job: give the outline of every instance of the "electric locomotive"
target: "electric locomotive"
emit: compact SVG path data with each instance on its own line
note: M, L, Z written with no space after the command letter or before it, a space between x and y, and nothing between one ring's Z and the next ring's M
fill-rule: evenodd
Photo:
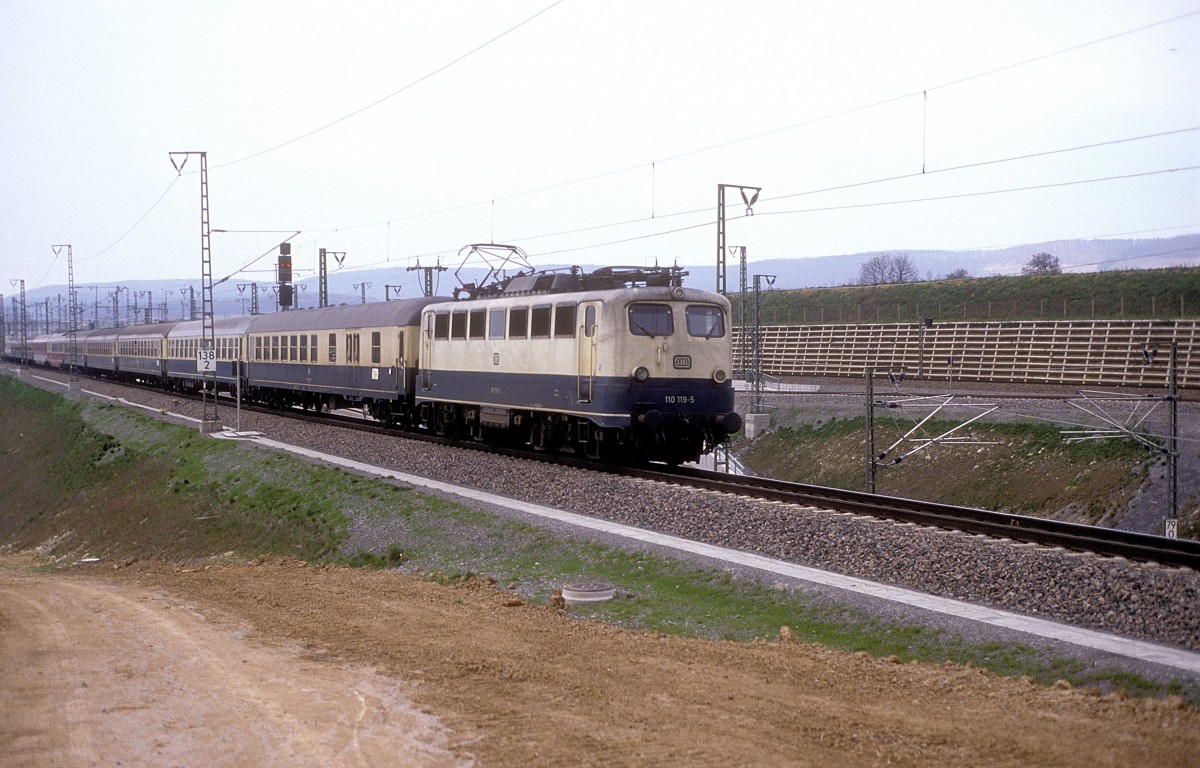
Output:
M693 461L740 429L742 421L734 409L734 391L730 380L731 346L728 299L717 293L683 287L680 268L607 267L586 275L573 271L522 273L481 290L466 285L454 301L428 305L422 313L420 361L414 396L421 422L440 433L465 434L479 440L516 439L540 450L575 451L596 459Z

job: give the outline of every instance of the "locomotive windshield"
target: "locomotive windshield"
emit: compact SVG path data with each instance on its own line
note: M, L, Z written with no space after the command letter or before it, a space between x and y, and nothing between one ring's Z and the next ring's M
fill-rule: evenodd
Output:
M674 331L672 310L670 306L665 304L635 303L628 306L630 330L633 335L655 337L672 335Z
M691 305L686 308L687 329L690 336L709 339L723 337L725 334L723 313L720 307L712 305Z

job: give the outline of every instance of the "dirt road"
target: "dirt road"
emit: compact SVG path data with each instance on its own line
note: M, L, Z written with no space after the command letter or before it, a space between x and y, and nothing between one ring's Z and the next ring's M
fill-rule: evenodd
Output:
M644 765L800 766L925 765L1015 766L1189 765L1200 752L1200 714L1176 701L1149 701L1031 685L970 669L897 663L790 642L739 644L686 640L583 623L550 607L524 605L510 592L479 582L445 586L387 572L311 567L297 561L182 566L157 564L79 566L67 572L37 572L26 557L0 556L0 762L7 766L409 765L413 766Z

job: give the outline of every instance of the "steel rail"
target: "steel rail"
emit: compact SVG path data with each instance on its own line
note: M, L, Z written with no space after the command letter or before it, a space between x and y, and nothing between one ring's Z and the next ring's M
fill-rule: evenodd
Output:
M665 471L642 468L613 468L620 474L683 484L693 487L748 496L760 499L811 506L1024 542L1200 570L1200 541L1166 537L1016 514L776 480L768 478L729 475L700 469L683 467Z

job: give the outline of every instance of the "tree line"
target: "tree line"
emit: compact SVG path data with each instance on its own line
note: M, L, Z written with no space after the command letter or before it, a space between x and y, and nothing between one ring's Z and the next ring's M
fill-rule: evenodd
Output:
M888 253L877 255L861 264L857 285L879 285L912 282L920 279L918 269L910 257L905 254ZM1033 255L1022 268L1022 275L1054 275L1063 273L1057 256L1042 252ZM964 279L972 277L965 268L958 268L945 275L944 279Z

